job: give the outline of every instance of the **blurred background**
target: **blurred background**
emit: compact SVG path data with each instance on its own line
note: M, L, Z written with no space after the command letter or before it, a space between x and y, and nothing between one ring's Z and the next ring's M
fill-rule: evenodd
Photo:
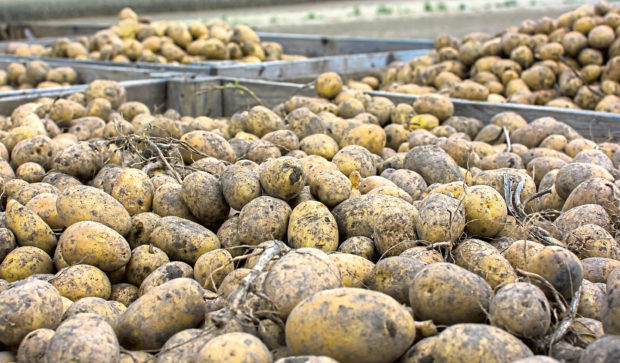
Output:
M385 1L299 0L144 0L123 1L117 0L0 0L0 21L4 30L18 24L35 22L53 25L89 24L94 29L114 23L119 10L128 5L140 15L152 18L183 21L219 19L232 24L244 23L264 32L271 32L388 38L434 38L439 34L448 34L460 37L474 31L494 33L513 25L519 25L524 19L539 18L542 13L553 18L580 5L597 1L557 0L390 0Z

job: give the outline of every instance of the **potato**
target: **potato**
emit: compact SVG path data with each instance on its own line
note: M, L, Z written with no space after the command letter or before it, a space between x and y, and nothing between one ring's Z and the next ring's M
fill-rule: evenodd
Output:
M611 234L601 227L593 224L587 224L578 227L566 234L565 240L567 247L581 259L592 257L617 258L620 254L620 248L618 244Z
M367 194L350 198L340 204L331 211L336 220L340 235L345 239L356 236L371 237L374 232L374 228L376 221L384 210L390 208L400 209L404 211L413 218L417 213L416 209L409 203L402 199L391 196L376 194Z
M209 340L195 356L197 360L212 362L229 362L233 363L238 362L262 362L271 363L273 360L272 355L269 350L258 337L242 332L233 332L218 336Z
M6 209L6 222L7 226L13 233L17 242L21 246L31 246L36 247L50 254L56 249L57 239L50 226L33 211L25 207L15 200L11 199L7 202Z
M0 293L0 319L8 323L0 325L0 342L7 345L18 345L27 334L37 329L43 328L54 329L60 323L62 316L62 301L60 295L53 286L46 282L38 280L17 282L13 288L5 290Z
M609 280L609 276L613 270L620 266L620 261L613 259L597 257L589 257L591 258L586 258L581 261L583 268L584 278L592 282L597 283L604 283Z
M338 246L338 231L336 221L329 211L329 209L319 202L313 201L307 201L301 203L294 208L289 218L288 231L288 245L294 248L299 248L310 247L319 249L325 252L335 251Z
M463 179L457 164L443 149L435 145L429 145L425 146L419 146L415 147L408 152L405 158L404 163L404 168L414 171L422 176L428 185L435 183L447 183L455 181L462 181Z
M117 301L127 306L128 306L134 301L138 298L139 294L138 288L131 284L125 283L113 284L112 286L110 298L110 301Z
M239 216L238 235L240 241L244 244L258 245L262 242L274 239L282 239L285 235L289 217L292 211L288 204L282 200L267 196L261 196L251 201L243 207Z
M492 288L516 281L517 276L510 263L497 249L484 241L473 239L467 239L460 243L453 252L454 259L456 264L484 278Z
M373 232L373 238L377 251L383 256L396 256L405 250L415 245L415 241L417 238L415 230L415 223L410 213L404 209L396 208L386 208L381 211L375 222Z
M352 185L349 179L340 172L336 170L323 170L313 176L310 182L310 189L313 196L314 196L324 204L329 207L333 207L337 205L348 198L350 194Z
M314 89L316 94L320 97L328 99L332 99L341 91L343 86L343 82L341 78L337 73L331 72L323 73L317 77Z
M35 196L42 193L50 193L59 194L59 190L51 185L44 183L40 182L38 183L33 183L25 186L19 189L13 196L20 204L25 204L31 199Z
M527 264L527 271L535 273L547 280L565 299L570 300L581 283L583 276L583 269L580 261L575 255L565 248L553 246L547 246L534 255ZM552 294L547 286L540 281L533 279L533 283L542 289L548 295Z
M154 187L147 174L140 170L130 168L126 168L119 174L114 183L111 193L112 197L119 201L131 216L141 213L150 211L151 209L154 191Z
M384 293L390 296L402 304L406 304L409 300L409 289L412 284L416 274L427 264L419 260L408 257L395 256L393 257L388 257L379 261L374 267L367 278L366 283L370 289Z
M332 161L345 176L349 176L354 171L359 172L362 177L372 176L376 174L376 164L372 154L366 149L357 145L348 145L339 150L332 159Z
M115 335L112 327L99 315L88 313L78 314L67 320L60 325L51 339L45 353L45 361L67 361L80 362L103 361L120 361L120 350L119 343ZM87 342L93 342L89 345Z
M42 182L52 185L62 192L67 188L72 185L79 185L82 183L75 178L60 172L51 171L46 174L47 175L43 178Z
M204 158L205 156L209 156L232 163L236 161L236 156L235 152L229 143L222 137L212 132L200 130L191 131L182 135L180 140L186 143L198 152L193 153L185 151L181 151L184 161L188 163Z
M333 252L328 255L331 261L338 266L342 281L342 285L345 287L356 287L361 288L364 286L364 282L372 275L374 264L364 257L349 253Z
M59 243L62 255L68 264L82 263L92 265L99 268L103 271L109 272L117 270L126 265L129 261L131 256L131 252L129 244L119 233L103 224L97 222L87 221L81 221L73 224L66 229L59 238Z
M105 299L109 298L111 291L111 284L109 279L105 273L99 269L93 266L82 264L77 264L61 269L50 281L62 296L74 301L76 301L82 298L91 296Z
M141 284L139 290L139 296L142 296L152 289L174 279L186 277L187 278L193 278L194 274L193 268L189 265L183 262L177 261L166 263L160 266L147 276L146 277Z
M208 229L197 223L173 216L160 218L158 226L153 231L150 236L150 242L155 246L162 250L173 260L183 261L192 264L204 253L220 248L220 242L216 235Z
M474 101L486 101L489 95L489 90L484 86L472 81L467 80L453 86L449 91L450 97L466 99Z
M231 254L227 251L222 249L218 249L204 254L197 260L194 269L195 278L203 287L212 291L217 291L217 289L227 274L233 271L234 267Z
M526 240L517 240L510 245L506 250L502 251L502 255L510 262L514 269L518 269L525 270L528 264L532 257L542 250L544 247L543 245L532 241Z
M552 88L556 81L555 75L553 71L549 68L545 66L541 65L536 65L523 71L521 77L526 84L530 90L535 91L543 90Z
M372 362L393 361L403 354L415 339L415 327L411 315L393 299L382 293L354 288L342 288L318 292L295 307L286 322L286 336L287 346L294 355L312 354L329 356L341 362L355 362L359 361ZM330 338L319 332L330 331ZM361 299L365 304L358 304Z
M19 166L27 162L32 162L37 163L46 169L49 169L52 165L52 158L57 152L55 145L49 137L40 135L19 142L14 146L11 152L11 163L15 166Z
M131 217L131 228L126 238L132 249L134 249L140 245L149 244L150 235L159 222L160 217L157 214L150 212L137 214Z
M146 349L159 349L169 337L184 329L196 327L204 318L206 306L202 297L202 289L197 282L187 278L178 278L152 289L130 305L127 309L119 318L115 329L120 342L124 347L141 350ZM182 299L184 309L180 310L176 308ZM152 318L156 315L157 319Z
M259 176L261 185L263 189L269 195L284 200L290 200L298 195L305 184L306 177L303 166L296 158L290 157L282 157L268 161L261 166Z
M584 317L598 320L602 320L602 307L605 302L605 298L606 294L603 288L596 284L584 279L581 286L582 290L579 302L578 314Z
M301 107L294 110L291 110L286 117L286 123L288 124L288 128L295 133L300 140L312 135L321 134L325 133L326 129L323 120L306 107ZM294 100L295 96L289 100Z
M140 245L131 251L131 257L126 266L125 274L128 282L134 285L139 286L149 274L161 266L169 262L169 258L163 250L151 245Z
M6 228L0 228L0 260L4 260L5 256L17 247L17 245L14 234L12 233L10 229Z
M31 183L41 182L41 181L45 175L45 169L39 164L32 162L25 162L18 167L15 171L17 177Z
M427 183L421 175L411 170L403 169L399 169L390 174L387 178L399 187L408 193L414 201L420 199L424 191L427 187Z
M611 362L618 359L620 352L619 346L620 340L616 335L607 335L597 339L587 346L582 355L580 361L587 362Z
M536 186L534 181L525 171L506 168L484 171L483 171L475 175L473 179L473 185L487 185L492 187L503 196L504 194L504 183L505 175L508 175L508 178L512 185L512 190L514 191L519 183L525 179L523 190L521 192L521 202L523 203L528 198L536 192ZM527 204L526 209L531 206L531 204Z
M584 204L561 214L554 222L554 224L558 231L562 233L567 233L577 227L588 224L598 225L607 231L611 231L611 222L604 208L596 204Z
M97 297L85 297L74 302L63 315L63 321L67 320L81 313L91 313L96 314L104 318L107 323L111 326L115 326L115 321L122 312L115 307L112 303Z
M126 101L126 92L124 88L118 83L114 81L102 80L95 80L89 84L85 92L87 102L89 102L95 98L102 98L107 99L110 103L113 109L117 109L120 105Z
M161 350L162 353L158 356L157 361L161 363L169 363L185 361L191 361L198 353L201 348L211 339L212 339L214 334L198 329L185 329L175 334L166 341Z
M491 300L490 309L490 319L492 324L519 337L530 339L543 336L549 329L551 322L550 306L543 292L538 288L531 284L523 282L518 282L505 285L498 290Z
M108 194L94 187L84 186L73 186L68 188L58 196L56 206L59 216L67 227L75 223L82 221L93 221L101 223L113 229L121 235L126 235L129 231L131 227L131 218L129 214L122 204ZM100 212L105 210L105 214Z
M196 217L192 215L188 207L185 203L182 196L182 185L166 182L156 189L153 199L153 212L163 217L170 216L174 216L193 221L197 221Z
M286 318L294 307L303 299L310 296L319 291L342 286L341 278L338 266L330 261L327 255L322 251L311 248L301 248L288 253L274 264L266 275L263 286L264 292L273 302L282 318Z
M113 110L111 102L107 98L97 97L91 99L88 103L86 107L86 116L97 117L105 121L110 121Z
M409 300L416 316L423 320L431 319L435 324L448 325L466 322L481 322L486 318L485 313L488 309L492 293L490 286L480 277L456 265L447 263L435 263L426 266L416 275L409 291ZM443 282L437 285L438 278Z
M375 261L375 256L376 254L374 245L373 240L367 237L358 236L356 237L352 237L346 240L339 245L338 251L344 253L359 256L371 261Z
M17 352L17 361L39 363L44 363L45 353L49 342L55 333L54 330L46 328L41 328L32 331L24 337L19 346Z
M447 328L438 337L433 348L432 358L437 362L444 361L457 361L463 357L477 361L492 362L510 362L529 357L533 355L530 349L521 341L505 331L496 327L480 324L458 324Z
M340 146L343 147L350 145L358 145L363 147L372 153L376 154L380 154L386 144L386 135L384 130L379 125L365 124L353 128L348 131L340 141Z
M205 172L198 171L190 174L184 178L182 186L182 194L183 200L193 215L197 217L202 223L213 223L225 220L228 215L230 208L225 201L220 182L215 176Z
M490 186L480 185L466 189L462 200L465 210L465 217L467 222L465 229L469 235L484 237L492 237L496 235L503 229L507 214L507 208L504 200L500 193Z
M465 227L465 210L462 204L458 200L442 194L435 193L431 193L424 198L419 206L419 214L426 217L416 220L415 228L418 237L422 240L430 242L454 242L460 237Z
M8 282L12 282L25 279L31 275L38 274L53 273L53 265L51 257L44 251L38 248L30 246L25 246L16 248L8 253L0 265L0 277Z

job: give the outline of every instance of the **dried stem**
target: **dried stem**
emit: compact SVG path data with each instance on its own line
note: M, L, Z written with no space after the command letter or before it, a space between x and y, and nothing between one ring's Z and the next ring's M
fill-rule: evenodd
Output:
M511 152L511 143L510 139L509 132L506 127L507 126L502 126L505 137L506 143L507 145L506 152L509 153Z

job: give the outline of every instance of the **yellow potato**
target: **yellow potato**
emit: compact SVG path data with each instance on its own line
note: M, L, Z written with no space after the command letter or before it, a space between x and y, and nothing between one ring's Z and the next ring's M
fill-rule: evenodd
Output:
M319 202L315 201L307 201L301 203L294 208L289 218L288 233L287 232L289 246L296 248L310 247L319 249L325 252L335 251L338 246L338 230L336 221L326 206Z
M22 246L34 246L50 254L56 249L57 239L49 225L36 213L22 205L14 199L10 199L7 203L6 210L6 223L8 227L14 234L18 243Z

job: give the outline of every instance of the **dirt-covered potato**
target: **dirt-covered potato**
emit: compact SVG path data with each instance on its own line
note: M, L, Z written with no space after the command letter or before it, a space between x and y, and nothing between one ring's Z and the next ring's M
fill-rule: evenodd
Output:
M83 263L97 267L104 271L109 272L117 270L127 264L131 256L131 251L128 242L117 232L113 229L101 223L90 221L82 221L70 225L62 234L59 239L59 243L62 255L69 264Z
M118 107L126 101L126 93L125 89L121 85L114 81L104 80L96 80L91 82L88 87L85 91L86 101L89 102L93 99L98 98L102 98L106 99L110 102L112 109L118 109Z
M431 193L420 202L418 209L419 215L424 217L417 220L415 225L417 236L422 240L430 242L452 242L459 238L463 232L465 227L465 209L463 205L459 200L443 194L435 193Z
M161 217L154 213L150 212L137 214L131 217L131 223L132 225L126 237L126 238L132 249L144 244L149 244L150 235L157 225Z
M580 362L612 362L616 360L620 357L620 338L615 335L608 334L608 335L597 339L588 345L583 352Z
M535 273L547 280L563 297L570 300L579 287L583 278L583 269L580 260L575 255L565 248L552 246L545 247L533 256L529 261L527 265L527 271ZM534 280L532 282L548 294L551 293L544 283Z
M467 222L465 229L468 234L481 237L493 237L499 233L504 227L507 215L507 208L503 196L493 188L485 185L478 185L466 189L462 201L465 211L465 217Z
M123 205L130 215L133 215L145 212L149 212L151 209L154 191L154 187L150 179L147 174L140 170L130 168L126 168L119 173L114 182L114 185L110 194Z
M231 332L213 338L206 343L202 347L195 356L196 360L216 363L231 362L261 362L270 363L273 361L272 354L262 341L253 335L241 332Z
M56 247L57 239L51 228L38 214L22 205L14 199L10 199L6 205L6 226L13 232L15 239L20 246L31 246L36 247L51 255Z
M423 95L414 101L413 105L414 111L418 114L431 114L439 119L439 121L443 121L453 116L454 112L454 107L452 103L448 98L436 95L430 94L428 95Z
M307 201L301 203L294 208L289 218L288 230L287 234L289 247L300 248L308 247L317 248L325 252L335 251L338 246L338 231L336 221L326 206L319 202L315 201Z
M63 315L63 321L81 313L93 313L99 315L104 318L106 322L112 326L114 326L116 320L124 310L124 305L122 310L118 309L112 301L109 302L101 298L95 297L86 297L76 301L67 309Z
M322 290L340 287L342 286L340 271L337 265L331 261L325 253L319 250L311 248L301 248L288 253L274 264L266 275L263 285L265 293L273 302L284 319L300 301Z
M128 306L134 301L138 298L139 294L138 288L134 285L126 283L120 283L118 284L114 284L111 291L110 300L116 301L121 303L126 306Z
M617 258L620 254L620 248L612 235L603 228L597 225L591 224L588 224L577 227L566 235L566 241L567 247L581 259L592 257Z
M187 163L201 159L205 157L204 155L214 157L220 160L231 162L235 162L237 157L233 148L223 137L212 132L200 130L194 130L196 131L191 131L181 136L180 140L186 143L201 154L188 152L182 150L181 153L185 162Z
M362 288L365 282L371 275L374 265L371 261L361 256L352 254L347 252L333 252L328 255L330 260L338 266L342 281L342 285L345 287L357 287Z
M23 362L44 363L45 353L49 342L55 333L54 330L46 328L40 328L33 331L26 335L19 345L17 352L17 360Z
M286 321L286 336L287 346L294 355L326 355L342 362L352 362L356 361L375 362L393 361L407 350L415 338L415 330L413 318L402 306L385 294L356 288L340 288L318 292L295 307ZM329 337L321 332L330 331Z
M567 233L577 227L588 224L598 225L607 231L611 231L611 222L609 216L603 207L597 204L585 204L571 209L563 213L554 221L554 225L560 233Z
M110 195L96 188L92 187L79 185L70 187L58 196L56 206L59 216L67 227L75 223L82 221L93 221L101 223L113 229L121 235L126 235L129 231L131 227L131 218L124 206ZM100 212L105 210L105 214Z
M8 323L0 325L0 342L6 345L13 346L17 345L32 331L42 328L55 329L61 321L63 304L59 293L53 286L46 282L39 280L26 281L18 282L15 286L0 293L0 319Z
M449 325L468 322L480 322L485 320L492 294L492 290L486 281L480 277L456 265L448 263L435 263L426 266L416 275L409 291L409 300L416 316L423 320L433 320L434 324Z
M592 282L597 283L604 283L609 280L609 276L613 270L620 266L620 261L613 259L597 257L589 257L591 258L586 258L581 261L583 268L583 274L584 278Z
M203 254L196 262L194 266L194 274L195 278L203 287L212 291L217 291L217 289L227 274L228 274L234 270L231 253L223 249L219 249Z
M510 362L529 357L533 355L532 351L522 342L512 335L501 329L492 326L480 324L457 324L449 327L440 334L434 345L432 356L435 361L457 361L463 357L477 361L492 362Z
M397 256L405 250L416 245L417 235L416 237L414 217L411 216L410 211L398 208L387 208L381 211L375 222L373 233L373 238L375 246L381 256Z
M159 267L169 262L169 259L165 252L155 246L149 245L140 245L131 251L131 257L126 266L125 272L126 280L133 285L140 286L140 285L148 275Z
M171 336L162 347L162 353L158 356L157 361L164 363L168 363L192 360L198 352L209 340L213 338L213 334L205 334L201 329L185 329Z
M204 223L212 223L225 220L228 215L230 208L224 198L220 181L214 176L205 172L198 171L190 174L184 178L182 185L182 194L183 200L193 215Z
M51 339L45 353L45 361L73 361L77 362L96 361L120 361L120 346L113 329L102 317L96 314L88 313L80 313L66 320L60 325Z
M480 276L486 280L492 288L516 281L516 273L508 260L493 246L483 241L475 239L468 239L463 241L454 249L453 254L456 264Z
M374 261L376 254L375 248L373 240L367 237L359 236L355 237L352 237L342 242L338 248L338 251L343 253L350 254L362 257L370 261Z
M392 208L403 210L414 219L417 214L417 210L409 203L402 199L390 196L379 194L367 194L350 198L341 203L331 211L338 225L338 230L343 239L359 236L370 237L374 234L374 227L377 220L384 210Z
M99 269L93 266L82 264L78 264L63 268L49 281L58 291L62 296L74 301L76 301L82 298L91 296L105 299L109 298L111 291L111 284L107 275Z
M22 280L34 274L41 274L52 273L54 268L51 257L44 251L36 247L28 246L15 248L15 249L8 253L0 265L0 278L10 282Z
M377 170L375 161L371 153L367 149L357 145L348 145L339 150L332 159L332 161L345 176L349 176L352 172L357 171L363 177L367 177L376 174Z
M406 304L409 300L409 289L413 282L416 275L427 264L420 260L409 257L396 256L384 258L378 262L368 276L366 283L370 289L384 293L392 297L402 304Z
M352 184L350 180L344 174L337 170L323 170L314 175L310 183L310 188L312 195L328 207L334 207L349 198L351 192Z
M549 329L551 322L550 306L543 292L538 288L531 284L523 282L518 282L505 285L496 292L491 301L490 308L490 319L492 324L509 332L519 337L530 338L542 337Z
M284 200L289 200L297 197L305 184L306 178L305 172L303 166L297 158L289 157L286 156L266 161L260 168L259 178L261 186L265 192L270 196Z
M183 261L192 264L204 253L220 248L220 242L217 236L207 228L197 223L174 216L168 216L160 219L157 226L150 235L150 243L164 251L172 260Z
M152 289L174 279L185 277L189 278L193 278L193 268L189 265L180 261L174 261L172 262L166 263L160 266L147 276L146 277L141 284L138 293L140 297Z
M289 218L292 210L288 204L282 200L267 196L262 196L254 199L243 207L239 215L238 232L239 241L243 244L257 245L265 241L276 239L282 239L285 235L287 228Z
M202 289L196 281L186 278L178 278L152 289L130 305L118 319L115 329L120 343L130 349L159 349L172 335L184 329L196 327L204 318L206 306L202 297ZM178 309L179 304L183 305L185 309Z
M343 86L343 82L341 78L337 73L331 72L327 72L320 75L316 80L314 89L316 94L320 97L328 99L332 99L341 91Z
M193 221L197 221L196 217L192 215L188 207L185 203L182 196L182 185L175 183L165 182L155 190L152 208L156 214L163 217L168 216L174 216Z
M441 148L435 145L427 145L425 146L419 146L415 147L408 152L404 161L404 167L417 173L422 176L428 185L435 183L447 183L455 181L463 181L463 177L456 162Z

